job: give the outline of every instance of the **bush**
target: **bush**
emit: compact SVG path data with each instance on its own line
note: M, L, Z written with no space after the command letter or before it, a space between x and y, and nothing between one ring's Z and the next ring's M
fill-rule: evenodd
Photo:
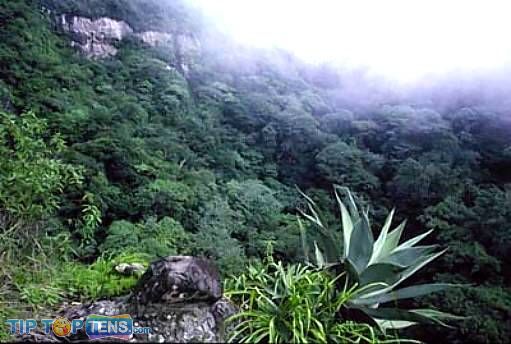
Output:
M237 277L233 277L226 281L226 294L231 300L240 305L242 311L228 320L236 324L230 335L230 342L244 342L297 343L314 342L325 343L329 342L340 343L378 343L386 337L377 333L371 326L350 321L343 321L339 316L339 309L357 293L355 289L338 290L336 284L344 275L334 276L325 271L298 264L285 267L281 262L276 262L269 256L263 264L249 266L246 272Z
M153 216L144 222L136 224L126 221L117 221L111 224L107 231L107 236L100 248L101 252L110 254L122 252L131 249L132 251L150 255L152 257L173 255L185 253L189 245L189 234L185 232L180 223L173 219L166 217L158 221Z
M0 112L0 209L17 218L33 221L49 215L58 208L59 196L67 185L80 183L82 178L79 168L62 162L55 156L65 149L63 140L57 135L45 137L47 128L45 121L39 119L32 113L28 113L18 116Z

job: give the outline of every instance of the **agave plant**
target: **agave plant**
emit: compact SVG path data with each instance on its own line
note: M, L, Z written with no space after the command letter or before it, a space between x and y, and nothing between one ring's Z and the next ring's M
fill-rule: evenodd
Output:
M319 209L311 198L302 193L306 199L309 212L301 212L303 216L318 228L321 240L319 244L314 241L314 262L318 267L327 268L339 265L347 274L346 285L357 285L358 291L346 304L342 312L344 317L352 317L379 327L384 332L388 329L398 329L421 323L431 323L447 326L443 321L449 319L458 319L459 317L431 309L418 309L406 310L384 305L399 300L417 297L451 288L456 285L439 283L415 285L399 289L400 285L420 269L443 254L446 250L438 251L436 245L417 245L433 231L429 231L400 243L406 220L391 230L395 210L391 211L387 217L377 239L373 237L367 209L360 211L349 189L343 189L347 195L347 208L338 194L339 186L334 186L335 196L340 209L342 225L342 231L337 231L328 227ZM306 259L310 263L310 251L304 228L300 221L302 232L302 243Z

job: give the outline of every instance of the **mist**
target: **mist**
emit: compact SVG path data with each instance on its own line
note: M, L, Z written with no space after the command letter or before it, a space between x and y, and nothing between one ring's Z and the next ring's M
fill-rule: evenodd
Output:
M484 1L480 0L466 1L417 1L411 0L371 1L331 1L327 0L305 1L279 0L240 1L224 0L211 1L205 0L191 0L202 8L205 14L214 18L220 28L239 41L261 48L278 47L291 51L306 61L315 63L326 62L352 67L367 67L372 73L407 83L426 77L439 76L451 72L492 72L511 64L511 43L506 37L511 28L511 23L507 18L511 5L505 1Z

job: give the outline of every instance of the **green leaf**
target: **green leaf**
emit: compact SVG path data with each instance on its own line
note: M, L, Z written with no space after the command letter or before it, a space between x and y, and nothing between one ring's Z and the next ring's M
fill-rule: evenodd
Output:
M439 257L447 251L443 249L443 251L426 256L424 258L419 260L414 266L411 266L404 271L403 276L400 281L393 285L393 289L395 287L411 276L420 269L434 260Z
M446 319L459 320L460 317L445 313L429 309L405 310L394 308L375 308L361 307L360 310L375 319L384 320L392 320L405 321L428 324L436 324L449 327L441 320Z
M376 322L380 328L384 333L388 330L394 330L403 329L417 324L417 322L406 321L400 320L380 320L376 319ZM422 342L418 342L416 343L420 343Z
M347 188L343 188L339 187L339 188L344 189L348 196L348 201L349 199L348 206L350 208L350 212L353 219L353 220L357 221L359 218L359 211L356 203L349 189Z
M373 252L372 256L369 263L370 264L374 263L379 257L381 253L385 243L387 239L388 231L390 227L395 211L395 209L392 209L392 210L387 217L385 221L384 225L380 234L374 245Z
M459 316L444 312L439 311L432 309L412 309L414 310L410 310L410 312L429 318L441 325L448 327L452 327L439 320L452 320L456 321L463 320L467 319L467 317Z
M390 264L385 264L381 263L379 264L375 264L370 266L361 273L359 280L360 286L368 285L368 284L380 282L389 285L391 285L395 283L402 277L402 273L404 269L398 266Z
M401 277L398 281L386 288L372 293L368 293L365 297L371 297L383 294L388 292L392 290L416 272L423 267L443 254L447 250L443 250L443 251L426 256L419 260L415 265L411 266L406 269L401 273Z
M297 187L296 187L298 191L307 201L307 205L309 209L313 215L313 217L309 216L311 220L318 224L319 227L324 228L323 222L324 223L321 218L318 211L316 211L316 205L314 201Z
M411 247L413 246L422 240L434 231L432 230L429 231L424 233L409 240L402 244L397 247L397 250L399 250Z
M350 215L347 209L339 197L336 189L334 193L341 211L341 216L343 236L344 243L343 244L343 258L347 258L349 254L350 239L353 231L353 223Z
M444 290L455 287L459 285L438 283L439 284L426 284L413 286L394 291L389 292L382 295L375 296L371 297L365 297L363 296L351 301L355 304L361 304L368 305L384 303L390 302L402 299L413 298Z
M304 227L299 217L297 219L298 221L300 233L300 237L301 241L302 249L305 259L305 261L308 265L310 261L309 258L309 252L310 252L307 241L307 235Z
M374 239L370 228L368 219L366 215L363 215L359 221L355 223L351 239L350 240L350 245L348 258L353 265L357 273L361 274L363 270L367 267L371 256L372 255Z
M397 247L403 231L406 225L406 220L405 220L397 227L387 235L387 239L384 244L379 255L380 259L387 256Z
M393 264L402 267L407 267L413 265L419 259L427 255L432 253L438 245L430 245L432 246L427 246L409 247L404 249L400 249L395 251L389 256L381 260L381 263Z
M325 266L325 262L324 257L319 248L318 247L316 242L314 242L315 250L316 263L319 268L323 268Z

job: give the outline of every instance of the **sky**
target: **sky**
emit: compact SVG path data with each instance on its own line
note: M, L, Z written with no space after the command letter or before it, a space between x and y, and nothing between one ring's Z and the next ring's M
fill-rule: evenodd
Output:
M405 83L433 76L439 77L451 73L473 73L478 74L493 73L511 65L511 1L507 0L191 0L202 8L204 13L214 21L218 27L242 43L259 48L281 48L292 52L300 58L312 63L330 62L345 67L365 67L374 74Z

